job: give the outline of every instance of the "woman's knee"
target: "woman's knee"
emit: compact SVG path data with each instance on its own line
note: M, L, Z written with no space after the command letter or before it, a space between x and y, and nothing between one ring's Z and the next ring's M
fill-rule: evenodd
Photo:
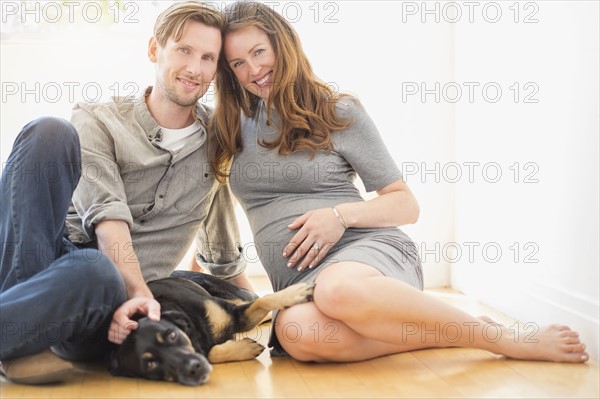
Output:
M308 303L295 306L285 310L280 311L275 322L275 331L278 340L283 349L293 358L300 361L309 362L319 362L330 361L335 358L335 353L339 348L340 341L335 335L336 329L333 321L326 319L316 308L313 304Z
M329 267L320 273L316 281L316 285L314 295L314 301L319 310L330 317L343 320L348 316L354 314L369 302L369 298L376 294L369 292L364 279L374 276L380 275L378 271L365 269L365 275L355 275L355 273L347 273L348 268L343 266L339 267L337 265Z

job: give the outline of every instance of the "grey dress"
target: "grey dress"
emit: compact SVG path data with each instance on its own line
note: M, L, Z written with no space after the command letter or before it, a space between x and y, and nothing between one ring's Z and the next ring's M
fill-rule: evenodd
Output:
M306 150L285 156L278 155L277 149L270 150L258 144L260 139L273 140L277 133L274 128L266 125L267 118L263 102L256 118L242 118L242 131L243 151L235 156L231 169L230 184L234 194L240 202L248 218L254 237L257 252L275 290L280 290L292 284L304 281L314 281L319 272L329 265L343 261L355 261L367 264L379 270L385 275L399 279L422 290L423 284L421 265L416 247L407 235L398 228L349 228L316 269L300 271L286 267L288 260L282 256L283 250L296 232L287 227L294 219L308 211L320 208L329 208L342 203L364 201L354 183L357 174L361 177L367 191L377 190L401 178L401 174L391 157L374 124L358 100L351 97L345 97L336 104L338 115L345 119L353 118L354 122L349 128L332 134L333 150L329 155L324 151L318 152L313 159ZM273 126L277 126L276 112L272 111L274 121Z

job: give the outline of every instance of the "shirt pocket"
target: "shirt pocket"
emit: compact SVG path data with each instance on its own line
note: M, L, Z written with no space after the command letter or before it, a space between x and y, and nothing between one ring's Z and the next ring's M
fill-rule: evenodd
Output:
M160 209L159 204L157 204L157 191L159 187L166 168L163 166L156 166L142 169L133 170L133 167L129 170L122 169L124 172L121 176L127 198L128 205L133 221L132 231L137 231L159 213Z
M173 206L176 211L191 216L195 219L199 219L203 217L208 202L212 194L212 189L215 182L214 177L204 171L202 163L198 161L197 165L186 165L176 170L169 187L169 197L173 199Z

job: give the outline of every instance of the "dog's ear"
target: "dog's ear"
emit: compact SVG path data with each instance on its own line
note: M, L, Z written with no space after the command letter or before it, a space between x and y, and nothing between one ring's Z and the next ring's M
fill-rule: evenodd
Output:
M161 313L161 318L166 320L174 324L185 333L189 335L189 334L193 332L194 326L193 328L193 323L190 317L186 314L180 311L174 310L166 311Z

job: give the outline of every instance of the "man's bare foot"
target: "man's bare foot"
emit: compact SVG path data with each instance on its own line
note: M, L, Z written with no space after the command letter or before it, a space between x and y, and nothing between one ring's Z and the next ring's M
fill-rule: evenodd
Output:
M586 346L579 339L579 335L576 331L572 331L568 326L554 324L546 327L540 328L535 325L528 329L514 328L509 328L496 322L492 319L486 316L481 316L478 318L489 324L494 325L501 330L502 338L494 345L498 348L489 349L493 352L504 355L511 358L525 360L537 360L557 362L576 363L582 363L589 360L589 356L585 351Z

